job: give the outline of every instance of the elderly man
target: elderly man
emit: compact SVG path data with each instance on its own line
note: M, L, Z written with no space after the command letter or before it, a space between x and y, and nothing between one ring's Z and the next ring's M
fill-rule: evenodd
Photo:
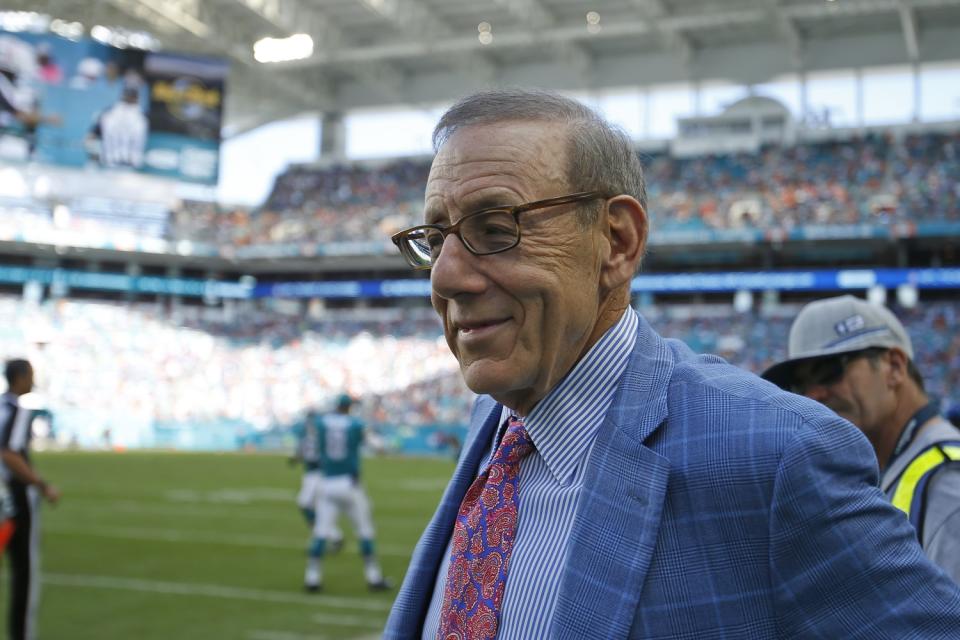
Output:
M762 376L786 389L816 399L858 427L872 443L881 471L880 486L889 499L907 514L927 555L956 580L960 582L960 431L940 415L939 402L926 396L922 377L913 362L912 341L900 321L887 309L848 295L811 302L802 309L792 325L789 338L789 359L769 368Z
M638 159L626 137L579 103L553 94L499 90L467 97L445 113L434 132L436 154L426 187L425 224L396 234L393 239L412 266L431 269L432 301L468 386L480 395L457 469L417 548L385 630L385 638L606 638L955 638L960 625L960 589L924 557L909 525L877 489L874 456L863 434L817 403L785 392L715 357L695 355L680 342L662 339L630 306L630 287L648 239L644 184Z

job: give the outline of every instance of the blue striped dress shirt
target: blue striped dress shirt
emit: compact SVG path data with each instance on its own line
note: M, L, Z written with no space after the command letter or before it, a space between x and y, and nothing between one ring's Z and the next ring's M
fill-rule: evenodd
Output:
M520 465L519 510L516 536L504 596L498 640L527 640L547 637L552 620L569 536L582 486L584 465L598 429L609 407L636 341L638 322L636 312L629 308L574 367L571 371L533 410L523 421L536 449ZM423 627L423 640L434 640L438 629L450 554L449 541ZM501 425L491 446L490 454L481 467L480 474L486 469L503 433L510 410L504 407Z

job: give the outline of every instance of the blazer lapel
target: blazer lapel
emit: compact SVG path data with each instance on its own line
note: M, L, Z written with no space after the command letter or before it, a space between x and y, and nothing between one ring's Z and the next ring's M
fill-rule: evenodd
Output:
M474 409L472 422L484 420L468 442L438 508L415 549L409 568L387 624L388 636L404 638L420 637L423 622L432 597L438 570L452 532L455 519L464 495L475 478L479 464L490 449L492 437L499 423L502 406L484 397Z
M629 364L588 458L583 487L567 548L565 567L551 630L551 638L627 638L635 616L645 578L657 540L670 469L669 461L642 444L667 418L667 386L673 367L673 359L665 342L655 334L641 317L637 342Z

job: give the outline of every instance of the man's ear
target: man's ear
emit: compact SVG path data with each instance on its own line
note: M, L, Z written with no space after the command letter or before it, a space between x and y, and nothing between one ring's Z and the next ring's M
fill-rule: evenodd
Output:
M613 290L632 280L639 266L645 251L648 231L648 220L642 205L632 196L620 195L608 200L601 215L605 216L603 223L605 227L604 231L609 243L609 252L601 266L601 285L608 290Z
M891 386L898 386L902 384L909 378L908 365L909 358L903 350L897 347L893 347L888 350L887 355L889 363L889 375L888 379Z

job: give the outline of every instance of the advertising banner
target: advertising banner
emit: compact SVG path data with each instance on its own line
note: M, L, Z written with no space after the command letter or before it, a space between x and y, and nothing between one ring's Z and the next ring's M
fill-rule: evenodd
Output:
M73 167L123 169L211 185L217 183L220 138L227 63L219 59L112 47L90 39L70 40L51 34L0 32L0 161L38 162Z

